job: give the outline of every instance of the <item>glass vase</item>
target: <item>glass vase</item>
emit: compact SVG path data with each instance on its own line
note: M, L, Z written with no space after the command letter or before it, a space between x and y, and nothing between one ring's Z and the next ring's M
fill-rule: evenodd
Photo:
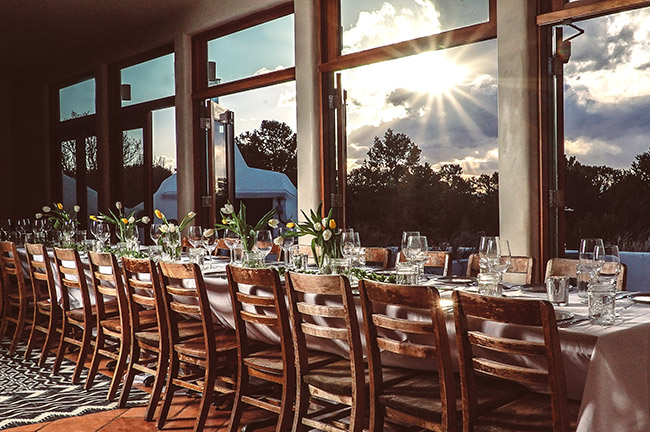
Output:
M178 230L174 232L168 232L164 234L163 243L163 260L166 261L175 262L180 261L181 257L181 238L180 233Z

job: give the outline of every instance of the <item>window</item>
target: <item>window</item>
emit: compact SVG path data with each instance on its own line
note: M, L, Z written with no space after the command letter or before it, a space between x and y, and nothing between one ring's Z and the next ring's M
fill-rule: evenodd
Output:
M90 115L95 114L96 110L95 103L95 79L93 78L65 87L59 89L59 120L63 121Z
M122 100L122 106L127 106L150 101L174 95L175 91L174 68L174 54L170 53L132 66L126 67L121 70L121 84L130 86L130 100Z

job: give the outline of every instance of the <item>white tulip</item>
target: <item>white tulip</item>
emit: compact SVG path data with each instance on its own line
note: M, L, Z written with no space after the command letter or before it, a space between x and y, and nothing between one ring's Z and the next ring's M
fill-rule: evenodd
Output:
M174 233L178 230L177 229L176 225L172 224L170 224L169 227L169 231L170 233Z
M317 222L315 223L314 223L313 227L315 231L321 231L323 227L322 227L321 223Z
M135 219L134 216L132 216L128 219L128 223L131 224L135 223Z
M274 229L278 227L279 221L278 219L271 219L268 221L268 225L272 228Z
M284 241L283 237L279 236L275 238L274 237L273 243L278 246L282 246Z
M323 227L327 227L328 225L328 220L327 218L323 218L321 222L323 226Z
M45 213L47 213L51 212L51 208L48 206L43 206L42 211Z
M150 222L150 218L148 216L144 216L142 219L142 221L144 224L148 224Z
M43 213L36 213L35 216L36 219L41 219L43 215L41 214Z
M206 237L211 237L213 236L215 232L214 229L207 229L203 232L203 236Z
M188 212L187 216L188 218L192 218L196 216L196 213L193 211L189 211L191 212Z
M323 232L323 240L327 241L332 237L332 233L331 230L327 229Z
M119 201L118 200L115 204L116 208L119 210L121 210L123 207L122 203Z
M73 209L75 213L79 213L80 211L80 206L76 205L72 207L74 208Z
M234 206L231 204L227 203L221 208L221 212L226 215L231 214L234 212Z
M161 233L165 234L166 233L168 232L168 229L167 225L161 225L159 229Z

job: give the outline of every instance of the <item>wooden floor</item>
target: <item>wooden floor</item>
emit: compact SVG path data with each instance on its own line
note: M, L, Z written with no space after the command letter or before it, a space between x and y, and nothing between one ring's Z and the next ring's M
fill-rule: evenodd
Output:
M61 419L53 421L22 426L5 430L15 432L21 431L26 432L38 431L43 432L91 432L95 431L110 432L142 432L157 431L156 422L148 422L144 421L145 406L131 408L108 410L86 415ZM192 430L197 417L200 399L187 396L184 390L179 390L175 395L164 430L183 432ZM220 410L213 407L206 423L205 431L226 431L228 427L230 414L230 410ZM243 414L242 426L248 421L269 417L267 413L251 409ZM109 376L113 375L104 367L105 361L99 372ZM274 427L259 430L264 432L274 431ZM147 392L149 389L141 385L135 386ZM72 355L67 357L73 361L77 358ZM87 366L91 365L89 360ZM86 376L84 372L82 379Z

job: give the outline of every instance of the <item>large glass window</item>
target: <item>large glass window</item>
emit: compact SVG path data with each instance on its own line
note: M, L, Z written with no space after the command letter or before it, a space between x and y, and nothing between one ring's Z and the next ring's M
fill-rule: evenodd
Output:
M175 91L174 68L174 52L166 55L121 69L121 85L130 85L130 100L122 99L122 106L127 106L162 98L174 95Z
M177 186L176 139L175 107L165 108L152 112L153 135L152 188L154 192L153 199L154 209L160 209L167 217L176 219L178 214L177 205Z
M208 61L213 63L216 68L215 75L216 80L210 80L208 85L214 85L294 66L294 15L289 15L212 40L207 42L208 56Z
M428 236L430 245L438 247L475 247L481 234L498 234L498 177L496 40L483 42L441 51L429 52L343 71L342 82L347 92L347 161L346 224L360 231L364 244L382 246L399 245L402 230L419 230Z
M346 54L395 43L488 21L489 17L489 0L393 0L389 1L381 0L341 0L342 53Z
M59 89L59 120L62 121L85 116L95 114L96 110L95 103L95 79L93 78L65 87Z

